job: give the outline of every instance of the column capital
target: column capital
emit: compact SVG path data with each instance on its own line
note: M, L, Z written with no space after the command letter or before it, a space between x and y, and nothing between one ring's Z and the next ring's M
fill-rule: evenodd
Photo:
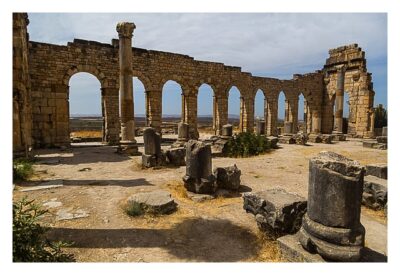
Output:
M133 34L133 32L136 27L134 23L126 22L119 22L116 27L117 33L118 31L119 38L132 38Z

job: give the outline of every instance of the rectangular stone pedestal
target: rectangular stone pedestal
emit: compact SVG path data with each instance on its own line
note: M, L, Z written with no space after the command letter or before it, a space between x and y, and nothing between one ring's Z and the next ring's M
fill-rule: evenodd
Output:
M295 137L294 139L293 135L281 135L283 136L279 136L279 143L284 144L295 144L296 142Z

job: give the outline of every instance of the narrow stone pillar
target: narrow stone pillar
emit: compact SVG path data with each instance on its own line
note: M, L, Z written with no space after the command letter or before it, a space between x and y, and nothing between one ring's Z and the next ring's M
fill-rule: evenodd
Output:
M146 101L147 107L146 114L147 122L147 126L155 128L158 133L161 133L162 113L162 104L161 106L162 98L162 91L160 90L153 90L149 91L146 91Z
M203 142L198 141L194 140L189 140L187 144L186 153L186 173L183 179L185 188L191 192L205 194L211 194L215 192L217 188L214 175L212 173L212 164L211 147Z
M334 132L339 134L343 133L343 116L344 94L344 83L345 71L343 67L337 70L337 79L335 103L334 125Z
M265 121L264 126L264 133L267 133L268 125L267 127L268 119L268 104L267 99L268 98L264 97L264 123Z
M248 132L254 132L254 99L250 98L243 98L243 108L242 125L243 131Z
M119 37L119 54L120 76L120 108L121 132L120 151L130 154L137 154L138 152L135 137L134 109L133 96L132 62L132 38L135 27L134 23L121 22L117 24L116 30L117 30Z
M311 133L316 134L320 134L321 132L321 115L320 111L316 110L312 110L311 117Z
M364 181L365 168L357 162L336 153L323 151L316 157L311 159L309 163L309 179L307 212L303 218L302 226L299 232L299 240L305 250L312 252L316 252L321 255L324 259L335 261L357 261L360 259L365 239L365 230L360 221L360 217L362 197Z
M186 123L181 122L179 123L178 124L178 141L183 141L185 142L189 140L189 125Z
M119 97L118 92L119 94L118 88L113 87L111 88L102 88L102 99L104 111L103 113L104 119L104 134L105 142L110 145L118 145L119 143L120 126L119 123Z
M216 119L217 123L216 128L216 135L221 135L221 133L223 125L229 124L228 123L228 99L226 95L217 95L216 98L216 106L215 104L216 110Z
M189 91L190 92L185 92L184 98L185 102L184 104L185 110L184 109L185 117L184 122L188 124L189 126L189 137L193 139L198 139L199 135L197 128L197 94Z
M291 98L289 101L290 110L289 115L289 121L292 122L292 133L297 133L298 131L298 102L299 102L298 98Z
M277 115L278 109L278 102L276 98L276 100L268 99L267 103L268 107L268 114L266 118L267 130L267 136L277 136L277 119L278 113Z
M157 133L155 129L150 127L147 127L143 132L144 149L144 153L142 156L142 165L147 168L159 166L163 165L165 161L165 158L161 151L161 138L159 133Z

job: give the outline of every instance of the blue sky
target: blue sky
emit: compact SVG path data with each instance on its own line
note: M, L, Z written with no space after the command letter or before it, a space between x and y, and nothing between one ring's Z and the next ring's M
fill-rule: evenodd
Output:
M170 13L154 14L149 13L131 14L83 14L29 13L30 22L28 29L31 40L64 45L75 38L99 41L108 44L112 38L118 38L115 29L117 21L133 21L137 27L135 31L133 45L142 48L187 54L198 60L222 62L228 65L238 66L256 76L276 77L282 79L290 79L294 73L306 73L321 69L328 55L328 49L357 42L366 53L368 71L372 73L375 93L375 105L380 103L387 107L387 16L383 13L346 13L338 14L306 13L256 13L248 14L188 13L174 14ZM95 77L85 73L80 73L73 76L70 81L70 106L71 114L99 114L101 110L100 105L100 84ZM181 102L181 92L179 84L170 81L165 84L163 91L163 114L180 114ZM212 115L212 89L205 85L200 88L198 100L198 115ZM134 78L135 114L144 114L144 89L140 81ZM239 92L234 87L229 94L229 114L239 114ZM256 97L255 116L263 116L263 96L259 92ZM279 117L283 118L283 97L279 97ZM301 101L299 109L303 108Z

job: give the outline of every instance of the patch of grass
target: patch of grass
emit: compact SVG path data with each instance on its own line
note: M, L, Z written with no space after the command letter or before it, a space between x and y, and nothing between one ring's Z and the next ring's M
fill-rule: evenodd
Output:
M54 242L49 241L45 236L47 229L41 226L38 221L48 210L42 210L39 205L35 204L33 200L28 200L25 196L23 199L13 204L13 262L70 262L75 261L73 254L67 254L62 251L63 248L72 245L69 243L60 241Z
M145 209L142 204L134 201L132 202L127 203L126 208L125 206L125 211L127 215L134 217L143 215L146 212Z
M183 184L184 183L177 180L173 181L169 181L166 185L166 186L169 190L174 198L187 199L189 199L187 193L187 191Z
M236 134L228 141L227 146L226 152L229 157L245 157L256 156L260 154L264 153L271 149L271 144L265 136L254 134L256 133L245 132L241 132L243 133Z
M71 137L89 138L101 138L102 136L102 131L100 130L82 130L80 131L75 131L71 133Z
M277 241L270 238L263 232L262 231L258 231L255 245L259 246L259 249L257 255L256 255L251 259L250 260L254 262L280 262L284 261L279 248Z
M26 180L33 175L33 163L31 160L23 158L19 158L21 159L14 159L13 162L13 179L16 180Z

